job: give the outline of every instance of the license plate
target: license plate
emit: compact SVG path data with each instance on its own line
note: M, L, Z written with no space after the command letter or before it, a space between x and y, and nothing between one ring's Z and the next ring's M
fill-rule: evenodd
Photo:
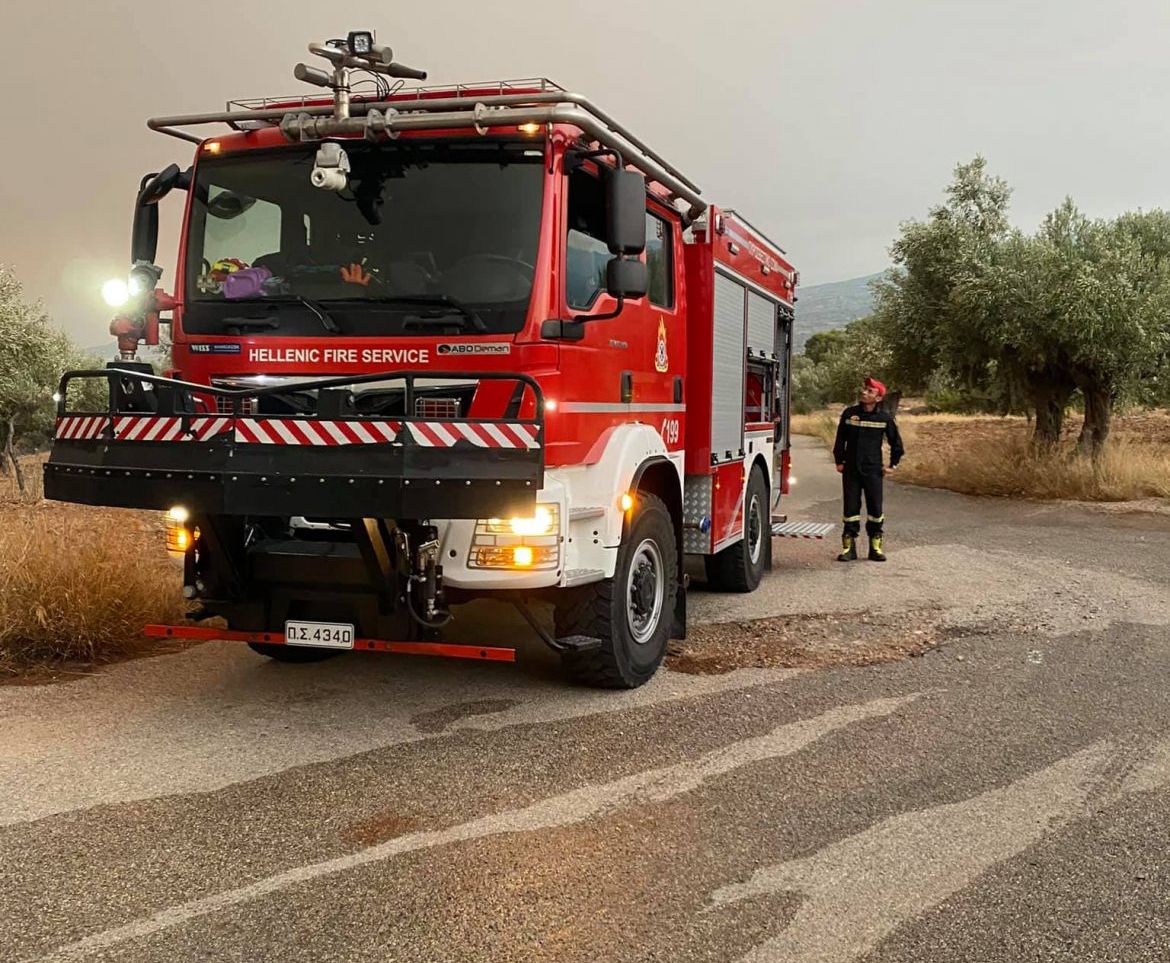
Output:
M285 627L286 644L325 648L350 649L354 648L354 626L350 624L307 621L287 621Z

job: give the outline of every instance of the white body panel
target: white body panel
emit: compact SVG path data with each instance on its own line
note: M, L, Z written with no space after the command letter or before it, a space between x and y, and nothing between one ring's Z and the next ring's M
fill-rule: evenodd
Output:
M467 565L476 523L473 519L435 521L440 533L444 583L452 587L473 590L502 590L531 589L581 584L614 576L624 521L621 498L629 489L639 467L651 459L666 458L674 467L681 493L683 462L683 451L668 452L658 428L647 424L626 424L610 429L601 458L591 465L557 467L545 471L545 486L537 495L538 504L556 503L560 512L561 564L556 570L533 571L471 568Z

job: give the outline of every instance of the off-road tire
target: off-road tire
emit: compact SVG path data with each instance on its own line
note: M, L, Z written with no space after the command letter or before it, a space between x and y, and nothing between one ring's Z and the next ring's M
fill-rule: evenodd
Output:
M703 557L708 587L715 591L744 593L753 591L758 587L767 566L771 536L771 520L767 485L761 467L754 465L750 474L744 501L744 537L733 545L714 555Z
M600 640L600 648L563 653L563 662L570 676L579 683L599 688L630 689L641 686L653 676L664 658L671 631L675 602L679 586L677 543L671 516L664 503L654 495L642 493L637 496L637 505L619 551L614 578L563 592L555 607L556 637L584 636ZM656 558L661 564L660 578L663 591L656 624L651 630L649 616L642 630L648 633L641 643L636 638L630 622L638 616L630 616L631 568L636 560L643 566L654 566ZM648 542L656 547L652 550L645 547Z
M275 643L259 643L249 642L247 646L257 653L283 663L303 664L322 661L339 655L343 650L298 646Z

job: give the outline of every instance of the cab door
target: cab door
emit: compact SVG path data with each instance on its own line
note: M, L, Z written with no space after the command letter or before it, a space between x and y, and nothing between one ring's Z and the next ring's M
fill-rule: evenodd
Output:
M682 261L680 224L676 214L648 200L646 261L649 284L646 297L626 300L617 316L589 321L589 315L608 315L617 309L616 301L605 292L606 267L612 256L606 242L604 185L596 169L587 164L568 174L564 244L564 318L584 320L580 339L561 342L563 398L560 413L579 416L576 428L582 439L596 440L612 425L635 421L653 424L673 450L683 448L682 375L685 370L684 298L678 266Z

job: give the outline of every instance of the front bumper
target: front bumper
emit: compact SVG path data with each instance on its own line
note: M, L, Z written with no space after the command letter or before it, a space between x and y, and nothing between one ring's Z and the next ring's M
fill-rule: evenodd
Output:
M47 498L96 505L163 510L181 504L197 515L289 515L342 518L470 518L530 512L544 480L543 418L429 420L417 418L359 417L325 410L299 415L243 415L244 402L273 388L226 389L187 384L140 373L112 371L70 372L62 379L57 426L51 454L43 472ZM123 378L152 385L155 411L120 411L117 403L107 412L70 412L64 407L68 381L82 377ZM404 378L409 386L416 373L387 372L358 378L334 378L300 385L326 399L329 392L365 381ZM523 375L424 372L426 378L501 378L525 384L536 393L536 412L543 410L536 381ZM195 397L226 397L227 414L197 414Z

